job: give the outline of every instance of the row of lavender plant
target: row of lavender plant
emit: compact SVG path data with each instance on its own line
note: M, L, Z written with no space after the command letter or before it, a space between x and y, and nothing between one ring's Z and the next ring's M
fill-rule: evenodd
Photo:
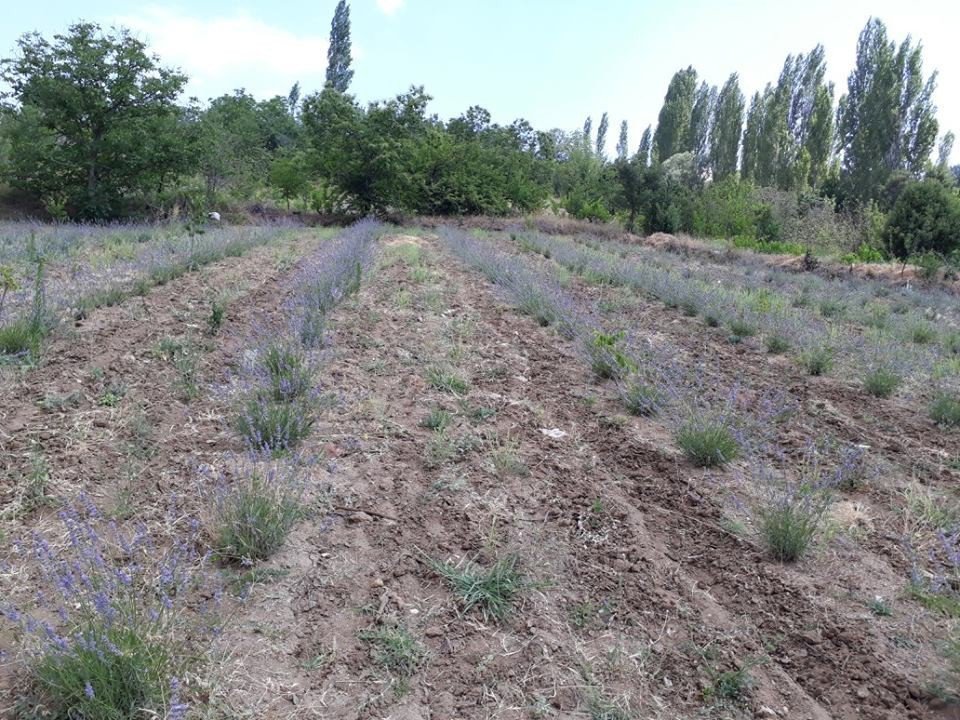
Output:
M883 332L904 342L936 346L948 356L960 354L960 305L955 294L940 286L925 286L907 282L893 288L889 282L856 276L827 277L814 273L799 273L774 267L751 253L737 254L735 263L706 261L695 254L684 256L635 244L618 243L579 235L575 240L592 248L679 273L696 272L749 292L776 296L779 302L799 308L807 308L832 324L850 324Z
M119 244L90 241L90 228L79 236L63 228L57 234L20 238L16 244L20 252L10 263L0 266L0 355L16 355L38 350L39 340L63 320L82 318L93 307L115 304L131 294L145 294L152 286L165 283L190 270L226 257L241 255L254 247L274 241L288 226L278 224L270 226L214 228L201 232L193 230L143 232L133 235L128 231L105 231L109 237L120 238ZM74 241L81 244L72 248L64 245Z
M371 266L376 241L384 229L381 224L372 220L363 220L348 228L305 261L292 279L280 322L263 322L255 330L241 364L242 371L237 381L240 390L234 428L252 450L279 453L293 449L308 435L313 422L319 390L314 381L320 352L324 344L326 319L330 311L344 299L359 289L362 276Z
M940 363L938 354L928 345L905 345L895 338L846 332L803 308L794 307L772 293L745 293L738 288L710 282L689 271L653 263L635 261L554 237L528 232L516 232L511 235L524 249L537 252L591 281L630 287L691 315L702 314L708 325L726 324L734 340L761 333L770 352L793 352L812 375L828 373L835 365L860 378L865 391L886 398L909 380L913 380L913 388L935 395L935 405L951 402L960 381L960 375L953 366Z
M676 360L682 355L666 343L657 344L631 335L627 330L610 331L598 320L599 312L568 294L553 276L535 270L516 256L501 252L489 243L458 230L443 227L438 232L448 248L465 263L483 272L506 300L544 325L556 326L561 335L575 341L582 357L599 379L612 381L625 408L634 415L659 416L672 431L677 446L694 465L717 468L741 457L754 485L750 500L737 504L751 519L773 557L783 561L797 560L813 541L834 492L852 486L865 467L865 448L813 438L799 468L794 469L778 443L779 426L793 414L797 405L784 394L753 394L738 386L720 388L712 385L705 365L683 366Z

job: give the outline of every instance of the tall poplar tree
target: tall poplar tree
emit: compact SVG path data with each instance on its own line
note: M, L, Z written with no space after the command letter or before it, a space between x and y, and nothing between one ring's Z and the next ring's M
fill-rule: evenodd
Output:
M710 147L710 137L715 107L717 100L717 89L703 81L696 92L690 118L690 131L686 147L681 148L681 151L688 151L693 153L696 173L703 178L709 165Z
M653 143L653 135L652 128L649 124L642 134L637 153L639 159L643 166L649 166L651 163L651 155Z
M861 33L858 41L856 65L848 78L848 92L841 99L838 111L838 144L842 152L842 177L848 193L860 201L877 198L893 171L901 170L917 175L921 174L935 143L938 129L932 97L936 82L936 72L925 81L922 72L922 47L913 45L908 37L899 47L888 39L886 27L879 19L871 18Z
M603 112L598 128L595 146L595 154L599 157L603 158L606 143L606 139L609 127L609 121L608 112Z
M717 96L710 138L709 159L713 178L716 182L736 174L740 141L743 125L745 100L739 86L738 74L732 73Z
M626 120L623 120L620 127L619 137L616 148L617 160L627 160L629 152L628 135L628 124Z
M654 153L658 162L662 162L678 152L684 152L690 148L690 135L691 119L697 87L697 71L691 66L674 74L670 82L659 114L657 127L653 137Z
M348 89L354 73L350 68L352 60L351 53L350 24L350 8L345 0L339 0L332 19L328 52L328 65L326 73L326 86L344 94Z

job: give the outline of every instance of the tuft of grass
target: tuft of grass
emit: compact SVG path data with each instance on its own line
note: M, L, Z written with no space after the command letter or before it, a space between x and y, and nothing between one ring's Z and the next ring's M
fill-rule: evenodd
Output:
M625 708L594 691L590 695L587 702L587 710L590 720L631 720L634 716Z
M705 693L722 701L733 703L739 702L746 698L752 687L753 681L749 671L749 667L744 666L738 669L721 672L716 674L711 685Z
M804 555L811 544L819 528L824 513L818 508L812 508L810 503L801 501L776 503L758 510L760 532L769 551L773 558L781 562L794 562Z
M271 556L282 546L294 525L303 514L299 494L288 478L282 475L264 475L258 471L253 471L221 495L216 502L214 525L214 548L220 558L227 562L235 562L248 565Z
M876 595L867 602L867 606L873 614L878 617L888 617L893 615L892 608L889 600L880 595Z
M738 338L744 338L751 337L756 334L756 328L742 318L735 318L729 321L728 325L732 335Z
M440 408L433 408L429 414L420 421L420 426L438 432L443 432L449 426L452 421L452 415L448 412Z
M846 313L847 308L845 304L837 300L822 300L819 305L819 310L822 317L827 318L842 318Z
M864 390L872 396L880 398L890 398L903 382L902 376L894 370L884 367L878 367L869 370L865 373L862 379Z
M501 476L508 475L524 477L529 474L529 469L517 452L515 447L508 445L501 445L493 450L490 454L490 458L494 469L497 474Z
M960 427L960 399L955 398L945 394L941 394L935 399L930 408L930 416L933 421L940 425L948 427Z
M765 343L768 353L773 354L782 354L786 352L790 349L790 342L783 335L770 335L765 338Z
M507 617L520 594L529 585L519 569L519 558L511 553L499 559L490 567L485 569L470 560L457 564L430 561L434 569L446 580L460 597L463 611L479 610L485 621L493 620L502 621Z
M173 364L178 374L178 384L183 398L188 401L196 398L200 395L199 378L199 353L195 348L185 347L176 353L173 358Z
M812 376L822 376L828 374L833 367L834 357L834 352L832 348L824 345L812 347L801 354L801 361L808 373Z
M719 319L716 315L708 313L704 316L704 320L705 324L709 327L719 327L720 323Z
M455 373L449 370L435 366L427 369L427 380L431 386L436 389L456 395L462 395L467 393L469 389L469 385L467 381Z
M656 386L637 374L631 374L627 379L618 384L619 395L624 406L630 414L637 416L651 416L656 414L665 402L664 394Z
M97 397L97 404L103 407L117 407L125 396L127 391L125 386L120 383L112 383Z
M226 308L224 304L219 299L214 299L211 303L210 308L210 312L207 317L206 324L206 331L209 336L215 336L221 328L225 318Z
M913 343L923 345L933 343L937 337L937 332L935 328L928 323L918 323L911 328L909 337Z
M740 447L729 425L718 419L691 418L677 430L675 438L678 445L690 461L701 467L719 467L734 459L739 455Z
M445 432L439 431L433 434L427 441L424 448L423 462L425 467L432 469L439 467L454 459L457 455L458 449L456 444L448 436Z
M21 356L32 356L38 354L43 335L41 329L29 321L22 320L0 327L0 355L16 357Z
M399 698L409 690L409 680L426 660L427 654L425 647L415 639L407 629L400 625L382 627L372 630L360 631L358 635L359 639L369 644L373 661L396 677L398 681L395 687L395 693Z

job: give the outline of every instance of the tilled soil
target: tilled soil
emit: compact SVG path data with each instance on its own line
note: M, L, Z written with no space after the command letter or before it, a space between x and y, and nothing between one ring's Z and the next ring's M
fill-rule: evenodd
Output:
M596 385L570 344L499 303L484 280L461 268L430 241L417 240L437 263L427 282L399 263L379 271L352 304L336 312L335 359L327 366L324 381L344 394L340 406L319 423L317 442L332 462L330 511L300 529L294 542L269 565L290 573L259 588L256 615L225 634L239 668L218 696L234 711L257 706L262 716L370 718L616 717L613 708L629 707L632 717L936 718L927 693L938 623L920 612L882 622L865 609L874 570L882 582L898 582L888 560L860 547L841 559L861 569L837 582L824 572L819 556L792 568L769 562L754 543L725 529L722 479L693 469L680 459L657 422L618 417L608 388ZM531 584L514 612L502 624L459 610L458 598L435 570L435 561L472 559L485 566L515 552ZM378 665L363 632L402 625L427 649L427 659L408 682ZM470 383L460 398L432 387L425 378L429 366L451 367ZM437 434L420 423L437 406L455 416L444 436L454 449L437 460ZM743 669L750 677L740 698L723 697L721 680ZM828 568L841 551L825 548Z
M431 238L395 237L384 240L386 258L398 244L417 244L427 263L419 268L395 259L381 268L332 316L332 353L317 382L339 400L324 411L304 452L324 458L312 471L314 506L280 553L257 568L260 579L214 646L208 667L210 716L265 718L885 718L953 717L929 690L945 671L937 646L947 623L905 598L890 618L873 616L864 603L876 594L895 595L906 585L898 528L873 527L859 534L841 531L795 567L769 562L752 535L732 531L727 522L728 497L745 468L705 472L683 461L662 421L623 417L610 387L595 381L573 345L501 303L485 280L460 266ZM142 405L157 435L133 482L145 502L191 486L196 467L238 447L223 425L221 401L211 392L189 404L175 400L173 370L148 354L161 338L202 322L207 287L199 276L187 276L148 295L141 315L134 300L94 315L73 346L58 340L48 364L10 386L11 401L0 414L8 478L24 467L36 439L41 441L59 488L80 485L109 498L131 480L118 476L119 445L137 440L95 397L115 376ZM903 469L913 457L932 483L956 479L934 461L951 443L913 419L894 431L887 424L903 420L897 406L866 405L836 382L812 382L753 349L733 346L652 304L639 302L625 309L637 333L663 333L691 359L710 357L719 381L741 376L756 392L781 385L802 401L792 429L799 445L805 431L825 424L844 439L880 446L886 466ZM248 289L230 306L230 323L203 358L207 378L236 359L251 322L278 307L285 273L265 263L266 247L210 270L218 285L239 283ZM512 612L502 622L461 608L458 597L437 571L437 563L473 561L483 566L515 554L527 581ZM405 628L426 653L410 676L384 665L365 632ZM869 505L877 524L894 521L889 483L849 498ZM428 369L440 368L469 382L466 390L451 394L429 383ZM46 411L36 405L44 395L65 394L84 387L79 406ZM433 408L449 412L451 424L441 433L422 425ZM103 368L107 378L81 378L90 364ZM42 523L42 508L23 522ZM595 290L576 286L585 299Z

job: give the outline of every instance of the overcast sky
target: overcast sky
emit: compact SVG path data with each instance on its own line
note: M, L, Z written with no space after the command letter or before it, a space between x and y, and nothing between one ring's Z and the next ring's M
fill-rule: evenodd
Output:
M709 83L721 85L731 72L739 72L742 88L748 96L776 79L787 53L806 52L818 42L825 45L829 79L836 83L839 97L854 61L857 35L871 14L882 19L897 42L909 34L924 45L925 71L940 71L936 96L941 133L951 128L960 136L960 1L810 0L794 3L759 0L645 2L628 0L356 0L351 3L355 77L351 90L362 101L386 98L419 83L435 98L430 110L447 119L478 103L488 109L498 123L524 117L539 129L580 127L588 114L594 116L594 128L604 110L610 113L609 145L613 148L621 119L629 122L631 147L635 149L644 126L655 123L668 81L675 70L692 64ZM50 35L80 18L129 27L150 44L166 64L178 66L192 77L187 91L203 100L242 87L262 98L284 93L298 80L307 94L323 85L330 19L337 0L270 0L133 3L116 0L84 0L81 11L76 0L39 0L5 3L0 33L0 52L7 56L21 33L34 30ZM960 141L952 160L960 163Z

